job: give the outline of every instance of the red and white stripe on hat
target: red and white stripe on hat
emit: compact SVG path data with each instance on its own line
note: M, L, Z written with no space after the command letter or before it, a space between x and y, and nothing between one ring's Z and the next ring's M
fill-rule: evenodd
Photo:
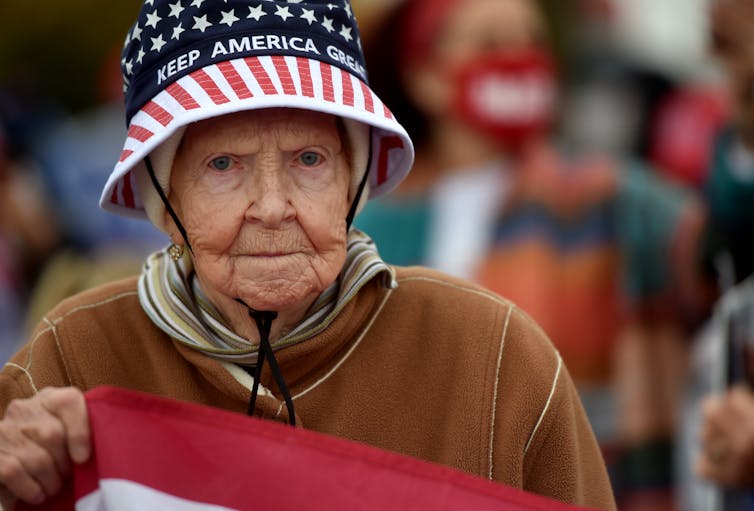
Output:
M406 176L413 162L413 145L408 135L386 106L365 82L343 69L314 59L283 55L239 58L210 65L195 71L168 85L138 111L132 118L122 153L103 190L99 204L106 210L128 216L145 217L143 204L138 195L134 172L144 168L143 158L181 127L193 122L234 112L275 107L286 107L318 111L363 122L373 128L371 162L369 171L370 199L388 193Z

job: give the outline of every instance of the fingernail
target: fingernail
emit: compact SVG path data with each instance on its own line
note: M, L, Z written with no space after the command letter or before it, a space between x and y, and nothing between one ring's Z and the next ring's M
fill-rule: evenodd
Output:
M86 462L89 456L89 450L83 446L74 446L71 453L73 461L78 464Z

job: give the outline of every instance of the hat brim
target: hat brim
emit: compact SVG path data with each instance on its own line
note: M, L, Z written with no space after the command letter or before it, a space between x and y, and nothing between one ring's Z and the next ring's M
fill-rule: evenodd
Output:
M133 217L146 218L143 202L138 194L134 172L145 171L143 159L181 127L205 119L241 111L281 107L311 110L356 120L372 127L372 145L369 167L370 198L384 195L396 187L408 173L413 163L414 149L409 136L387 107L365 82L343 69L317 60L290 56L260 56L235 59L207 66L192 72L166 87L139 110L132 118L122 153L103 190L100 200L101 207L113 213Z

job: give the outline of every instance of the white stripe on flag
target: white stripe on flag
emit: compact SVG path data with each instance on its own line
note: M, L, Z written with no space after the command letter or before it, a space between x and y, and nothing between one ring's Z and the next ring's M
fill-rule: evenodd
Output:
M132 481L117 479L104 479L99 481L100 487L95 491L79 499L75 506L76 511L162 511L166 510L177 511L234 511L233 509L221 506L193 501L181 498Z

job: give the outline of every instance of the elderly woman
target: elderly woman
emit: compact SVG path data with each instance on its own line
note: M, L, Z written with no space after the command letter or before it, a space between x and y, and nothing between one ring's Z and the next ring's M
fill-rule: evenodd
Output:
M68 299L47 315L29 342L0 373L0 407L6 412L0 427L0 481L6 505L18 498L36 504L58 491L71 465L89 457L90 440L82 391L101 385L115 385L282 421L424 459L567 502L606 509L615 507L603 462L566 368L550 342L527 316L506 300L471 284L420 268L394 268L383 263L368 236L349 227L364 200L387 193L403 179L413 161L413 147L405 131L367 85L356 25L348 2L195 1L188 5L149 0L127 39L123 60L129 133L124 150L103 192L101 206L116 213L145 216L171 237L172 246L147 258L141 276L110 284Z

